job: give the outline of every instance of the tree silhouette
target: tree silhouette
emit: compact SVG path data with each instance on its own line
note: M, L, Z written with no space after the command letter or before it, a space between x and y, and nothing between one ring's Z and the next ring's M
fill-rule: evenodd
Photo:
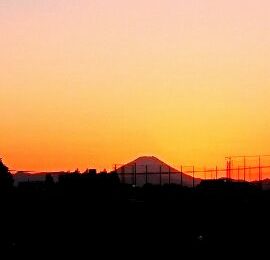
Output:
M51 174L46 174L45 178L45 182L47 186L52 186L54 184L54 180Z
M13 179L12 175L9 171L8 167L2 162L2 159L0 159L0 190L5 190L11 188L13 185L14 180Z

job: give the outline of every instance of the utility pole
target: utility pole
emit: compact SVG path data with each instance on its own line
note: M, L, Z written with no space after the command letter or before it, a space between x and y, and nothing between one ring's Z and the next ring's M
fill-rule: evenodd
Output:
M125 184L125 166L122 167L122 173L121 171L122 175L122 179L124 184Z
M226 157L227 161L226 174L226 178L229 179L231 178L231 157Z
M188 174L191 178L191 173L192 175L192 180L193 178L192 184L193 182L192 186L195 187L195 182L194 177L195 173L194 166L190 165L181 165L181 177L183 174L183 168L186 167L190 167L188 168L192 170L187 170L186 173L188 173ZM181 180L183 181L183 179ZM183 182L181 183L183 184Z
M259 181L261 181L261 158L259 155Z
M135 167L136 166L132 165L132 181L133 187L135 184Z
M246 179L246 157L244 155L244 182Z
M261 162L262 157L270 157L270 155L251 155L249 156L244 155L240 156L235 156L225 157L225 159L236 158L243 158L243 167L240 168L239 171L242 170L243 170L243 178L245 182L247 178L247 172L249 174L250 174L251 166L247 167L247 163L246 158L258 158L258 166L251 168L258 168L258 174L259 180L262 180L262 168L263 170L262 164L262 160ZM245 171L248 169L249 169L249 172ZM248 176L249 180L250 178L250 176ZM228 164L227 167L228 169ZM231 166L232 168L232 165ZM227 171L228 173L228 170Z
M183 187L183 168L181 164L181 187Z
M136 183L134 183L136 187L137 183L137 175L136 177L137 173L137 169L136 164L135 162L135 166L134 177L135 177L134 181Z
M148 166L146 164L145 169L146 173L145 171L146 174L146 185L148 182Z
M193 189L195 186L195 182L194 178L195 172L194 165L192 169L193 179Z
M169 184L171 184L171 169L169 165Z
M162 168L161 164L159 168L160 182L160 187L162 184Z

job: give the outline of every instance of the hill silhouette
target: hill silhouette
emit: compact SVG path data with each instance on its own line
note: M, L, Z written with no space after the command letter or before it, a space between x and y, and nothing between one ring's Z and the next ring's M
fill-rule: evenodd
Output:
M139 187L146 183L146 172L148 176L147 178L147 182L153 184L160 184L160 172L161 174L161 178L162 184L172 183L177 184L181 184L181 177L183 186L192 187L193 185L193 177L187 174L181 172L173 167L169 165L157 158L153 156L142 156L138 158L118 168L117 168L116 172L120 175L125 176L125 181L132 184L134 172L136 167L136 183ZM201 180L197 178L194 179L194 184L197 185L199 184Z

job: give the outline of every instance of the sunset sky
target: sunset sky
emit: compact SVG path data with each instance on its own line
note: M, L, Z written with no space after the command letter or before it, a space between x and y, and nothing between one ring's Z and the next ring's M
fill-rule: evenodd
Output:
M88 167L105 168L110 169L114 163L124 163L143 155L153 155L175 166L183 164L194 164L200 166L225 165L224 156L243 154L270 154L270 0L135 0L0 0L0 107L1 115L0 138L0 155L11 169L22 170L72 170L76 168L83 170Z

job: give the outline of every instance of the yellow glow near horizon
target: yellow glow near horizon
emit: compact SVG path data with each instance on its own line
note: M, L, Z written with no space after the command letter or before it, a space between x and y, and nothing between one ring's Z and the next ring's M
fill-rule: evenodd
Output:
M231 154L268 154L270 150L269 132L270 128L269 98L270 38L270 3L266 0L257 1L245 0L234 1L194 0L187 1L171 0L128 1L40 0L12 0L0 2L0 72L0 106L2 123L0 129L0 153L9 167L14 169L45 170L72 170L78 167L82 170L88 167L109 168L115 163L124 163L143 155L154 155L173 165L190 164L212 166L224 164L224 156Z

